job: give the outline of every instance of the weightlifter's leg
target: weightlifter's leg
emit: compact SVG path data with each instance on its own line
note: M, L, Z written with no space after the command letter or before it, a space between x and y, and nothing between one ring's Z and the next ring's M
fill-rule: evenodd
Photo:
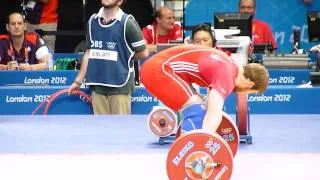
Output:
M206 108L204 103L203 103L201 97L195 94L189 99L183 107L181 111L182 115L182 122L181 129L182 133L190 131L196 129L201 129L202 127L203 120L206 112Z

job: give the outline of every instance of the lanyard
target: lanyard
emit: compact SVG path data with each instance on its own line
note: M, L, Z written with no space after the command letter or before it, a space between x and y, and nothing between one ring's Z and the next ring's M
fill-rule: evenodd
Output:
M157 41L157 36L158 36L156 31L157 25L153 26L153 44L157 45L158 44Z

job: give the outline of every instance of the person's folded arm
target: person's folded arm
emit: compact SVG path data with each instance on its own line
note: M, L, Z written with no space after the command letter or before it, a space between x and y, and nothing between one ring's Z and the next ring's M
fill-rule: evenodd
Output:
M157 45L151 44L147 44L147 48L149 52L156 52L157 50Z
M50 55L48 54L46 55L45 55L39 59L39 64L35 64L31 65L31 70L44 70L48 69L48 64L50 57Z
M3 64L0 64L0 70L8 70L8 66Z
M39 47L36 52L36 57L39 61L39 63L38 64L34 64L30 65L31 70L44 70L48 69L48 65L49 61L51 54L50 56L49 50L47 46L43 45L44 46ZM26 70L28 70L27 68Z

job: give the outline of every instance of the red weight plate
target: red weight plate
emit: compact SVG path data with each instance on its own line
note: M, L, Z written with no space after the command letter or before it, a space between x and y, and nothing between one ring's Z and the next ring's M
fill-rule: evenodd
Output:
M161 137L165 137L169 136L174 133L175 133L177 126L177 120L174 112L171 110L165 107L160 107L162 108L156 108L150 112L147 121L149 129L149 130L157 136Z
M179 137L172 145L170 149L168 154L166 163L167 173L170 180L180 180L191 179L195 180L210 179L230 179L232 174L233 166L233 157L232 152L229 146L221 136L215 133L210 134L203 130L193 130Z
M233 156L235 156L237 152L239 145L240 140L239 133L239 132L235 124L232 120L232 119L227 113L223 112L222 120L216 132L217 133L227 142L231 149Z
M234 156L236 155L239 145L240 139L239 132L237 127L232 120L232 119L229 115L224 112L223 111L222 121L218 128L216 132L222 137L223 137L230 147L233 155ZM179 127L177 131L176 138L177 140L181 133L181 127Z

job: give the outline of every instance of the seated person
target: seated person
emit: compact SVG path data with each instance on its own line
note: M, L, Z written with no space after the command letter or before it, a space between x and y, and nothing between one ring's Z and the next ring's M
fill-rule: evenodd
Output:
M192 31L191 38L193 44L197 45L201 45L211 47L216 47L216 40L214 36L210 26L206 24L199 24L199 25L195 27Z
M191 43L197 45L201 45L214 48L225 52L226 54L231 55L231 52L227 51L229 50L222 49L216 46L216 39L214 35L214 31L212 30L210 25L204 23L198 25L192 30L191 37L191 42L188 42L189 40L186 41L189 43Z
M48 61L50 57L49 51L43 40L37 34L33 33L25 33L26 27L25 21L22 14L17 12L13 12L8 17L8 22L6 26L8 33L7 35L0 35L0 70L13 70L17 69L22 70L41 70L48 69Z
M181 27L179 24L175 23L174 15L173 11L170 8L163 6L156 11L156 19L154 23L147 26L142 29L142 32L144 37L147 42L147 46L150 53L156 51L157 44L160 43L168 43L173 40L174 41L181 40L182 42L182 32Z
M258 19L254 18L255 12L256 4L255 0L239 0L239 9L240 13L248 13L252 14L253 19L252 24L252 30L253 44L270 43L272 44L273 48L273 50L277 49L277 45L273 35L271 29L268 24Z

